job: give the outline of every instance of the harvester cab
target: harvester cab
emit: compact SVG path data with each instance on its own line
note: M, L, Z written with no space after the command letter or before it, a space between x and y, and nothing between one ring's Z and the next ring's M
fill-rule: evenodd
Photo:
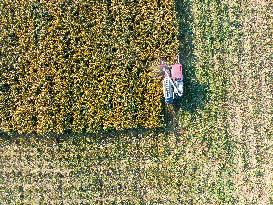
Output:
M166 64L162 59L160 63L160 68L163 72L164 73L163 84L163 90L165 101L168 104L172 104L174 101L174 99L182 97L183 93L183 81L182 64L180 64L179 60L179 56L176 64L170 65Z

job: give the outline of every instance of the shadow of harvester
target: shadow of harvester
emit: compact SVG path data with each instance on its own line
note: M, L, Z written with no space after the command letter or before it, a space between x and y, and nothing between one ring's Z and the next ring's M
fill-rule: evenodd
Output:
M205 105L208 100L208 87L205 85L198 82L196 75L196 69L194 65L195 59L193 52L194 48L193 39L193 21L190 3L189 4L189 0L176 0L176 6L177 16L179 23L179 33L180 49L179 47L180 55L180 60L183 65L184 85L184 93L183 97L175 102L174 107L174 111L179 112L177 111L181 110L192 113L199 109L203 109Z

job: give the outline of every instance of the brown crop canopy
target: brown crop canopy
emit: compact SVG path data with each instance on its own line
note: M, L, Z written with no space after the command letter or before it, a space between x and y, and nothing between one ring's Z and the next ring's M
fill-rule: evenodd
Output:
M22 1L0 1L0 8L0 60L0 129L9 132L45 134L50 132L61 133L67 130L75 132L95 132L103 130L115 130L139 127L154 128L162 126L162 91L160 79L152 78L147 74L151 65L161 56L172 56L176 57L178 49L177 35L178 31L173 0L149 1L100 1L94 2L86 0L74 1L44 1L36 2L24 0Z

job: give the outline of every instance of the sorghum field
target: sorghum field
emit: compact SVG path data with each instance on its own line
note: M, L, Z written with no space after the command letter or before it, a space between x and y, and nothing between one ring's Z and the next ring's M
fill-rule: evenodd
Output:
M59 0L55 2L49 1L35 1L25 0L13 1L7 0L0 4L1 14L0 37L1 50L0 117L0 129L21 134L72 133L86 133L142 127L149 128L155 128L164 126L164 120L162 112L162 92L160 78L151 77L154 66L159 64L159 56L168 56L167 60L174 61L179 51L178 26L174 1L165 0L157 3L147 0L138 2L134 1L125 2L119 1L93 1L83 0L75 1Z
M185 96L176 106L165 108L166 127L161 129L140 128L100 134L69 134L61 135L56 139L51 136L42 136L36 137L12 135L2 132L0 140L0 204L195 204L224 204L265 205L272 204L273 153L272 128L272 75L271 71L272 41L272 2L268 0L248 0L244 1L234 0L177 0L175 4L179 23L179 36L181 60L184 66L185 84Z

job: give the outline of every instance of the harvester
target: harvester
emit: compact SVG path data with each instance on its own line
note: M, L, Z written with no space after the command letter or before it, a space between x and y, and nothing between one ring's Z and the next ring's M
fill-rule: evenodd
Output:
M183 93L183 81L182 64L180 64L179 60L179 56L177 62L178 63L171 65L166 64L162 59L160 62L160 69L163 73L164 74L163 83L163 91L166 105L167 104L172 104L174 103L174 99L178 99L178 98L182 97Z

